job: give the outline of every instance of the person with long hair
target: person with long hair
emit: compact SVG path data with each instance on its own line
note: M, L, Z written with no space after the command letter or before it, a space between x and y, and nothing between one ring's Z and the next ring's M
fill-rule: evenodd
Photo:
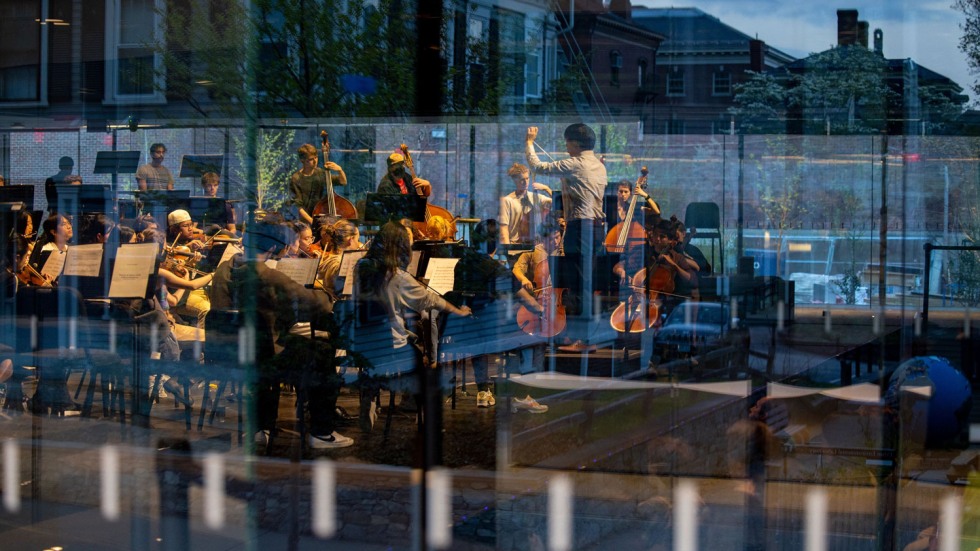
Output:
M390 326L395 354L411 351L416 353L417 365L428 366L430 362L422 349L424 339L416 335L406 324L406 319L413 313L418 315L433 310L466 317L473 314L468 306L457 307L413 278L406 270L411 258L412 238L409 227L395 222L387 222L372 241L365 257L356 264L356 282L354 296L356 301L375 301L383 308ZM373 409L377 388L361 389L361 429L369 432L376 417Z
M335 282L340 269L342 257L345 250L356 250L361 248L360 235L357 226L345 219L341 219L330 225L324 225L321 229L321 247L324 255L321 262L318 276L327 292L336 293Z

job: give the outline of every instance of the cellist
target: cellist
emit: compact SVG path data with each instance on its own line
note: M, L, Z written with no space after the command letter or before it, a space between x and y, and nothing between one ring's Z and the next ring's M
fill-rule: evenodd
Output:
M325 197L327 193L333 193L333 186L347 186L347 177L341 166L331 161L325 161L323 168L318 167L318 154L316 148L310 144L304 144L297 149L297 155L301 163L301 168L292 174L290 178L290 189L293 205L296 207L299 219L310 225L313 225L312 213L321 199ZM331 185L327 185L327 176L328 170L331 176Z

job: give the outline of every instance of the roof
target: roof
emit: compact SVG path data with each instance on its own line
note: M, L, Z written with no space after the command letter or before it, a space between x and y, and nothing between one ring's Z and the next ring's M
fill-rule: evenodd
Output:
M716 17L706 13L698 8L653 8L634 6L632 13L634 23L667 37L660 47L659 53L693 53L747 51L752 37L724 23ZM788 61L794 57L770 46L768 50L770 56L783 58Z

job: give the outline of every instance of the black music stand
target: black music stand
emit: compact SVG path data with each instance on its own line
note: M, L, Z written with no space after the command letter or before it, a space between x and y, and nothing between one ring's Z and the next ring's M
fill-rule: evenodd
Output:
M180 166L178 173L181 178L199 178L204 174L210 172L216 173L220 176L224 160L223 154L213 154L209 155L182 155Z
M73 215L77 215L85 213L103 213L116 214L116 198L111 185L105 184L84 184L80 185L64 184L57 184L55 188L57 195L57 206L58 212Z
M364 218L365 222L380 225L392 220L409 219L414 222L425 222L426 198L419 195L386 194L368 193L366 197Z
M421 240L413 243L413 249L421 252L417 267L416 277L423 277L427 269L430 258L462 258L464 253L465 246L462 243L425 240Z
M166 225L167 215L171 212L178 209L188 209L189 204L190 190L148 190L144 191L133 192L140 207L140 211L144 214L150 213L156 221L160 224L164 231L166 231Z
M227 222L226 200L221 198L205 197L189 197L187 204L187 210L193 220L199 222L201 228L205 228L210 224L217 224L223 227Z
M93 170L94 174L111 174L115 177L118 174L132 174L136 172L139 164L140 155L140 151L101 151L97 153L94 169Z
M10 185L8 186L0 187L0 203L23 203L27 210L33 210L34 206L35 186L31 185Z

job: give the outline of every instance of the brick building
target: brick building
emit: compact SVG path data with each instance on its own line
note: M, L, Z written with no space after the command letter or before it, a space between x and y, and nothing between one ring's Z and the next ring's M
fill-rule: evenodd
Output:
M772 69L793 61L793 57L725 24L718 19L696 8L657 8L635 7L632 11L634 23L666 37L657 52L655 69L648 87L654 110L650 122L645 121L645 131L651 133L684 134L709 134L730 132L731 118L729 110L733 105L734 86L748 79L747 71L761 72Z

